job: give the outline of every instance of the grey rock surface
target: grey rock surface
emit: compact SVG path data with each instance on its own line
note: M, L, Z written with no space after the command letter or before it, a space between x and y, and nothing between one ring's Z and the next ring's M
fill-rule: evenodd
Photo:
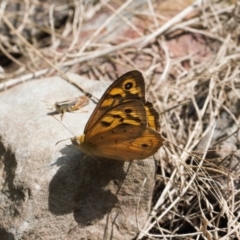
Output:
M138 226L143 227L150 210L151 200L155 179L155 165L152 157L143 161L123 162L107 159L96 159L86 156L78 150L72 147L69 139L56 145L58 141L73 137L72 132L76 135L82 134L85 125L95 105L92 101L84 108L73 113L65 113L62 122L70 131L65 128L51 116L47 115L49 111L46 102L52 103L83 95L75 87L59 77L46 78L22 84L0 93L0 185L1 189L0 196L0 235L7 239L133 239L139 231ZM85 89L100 98L109 83L84 79L77 75L71 74L72 79ZM146 177L146 185L142 185ZM56 116L60 120L60 115Z

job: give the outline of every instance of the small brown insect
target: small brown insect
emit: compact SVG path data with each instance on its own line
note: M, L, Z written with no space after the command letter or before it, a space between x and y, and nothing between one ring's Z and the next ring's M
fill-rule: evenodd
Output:
M61 121L65 112L70 112L78 110L82 108L88 104L89 104L89 97L85 96L81 96L72 99L54 103L55 111L47 114L51 115L59 113L61 113Z

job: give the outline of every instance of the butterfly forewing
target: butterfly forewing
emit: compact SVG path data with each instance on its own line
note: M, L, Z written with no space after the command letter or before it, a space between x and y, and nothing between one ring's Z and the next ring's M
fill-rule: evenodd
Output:
M114 129L119 126L122 125L128 125L133 126L144 127L148 124L147 123L145 108L142 102L141 102L137 100L130 100L122 103L118 105L113 107L103 114L88 132L85 138L85 141L90 141L90 143L93 137L94 139L96 135L101 134L108 132L108 134L114 133ZM120 133L123 134L125 133Z
M124 102L124 101L133 100L138 100L144 103L145 101L145 85L144 80L142 74L138 71L131 71L129 72L128 72L123 75L110 85L110 86L105 92L102 97L99 101L95 109L89 119L85 127L84 134L86 134L93 126L103 114L113 107L118 105Z

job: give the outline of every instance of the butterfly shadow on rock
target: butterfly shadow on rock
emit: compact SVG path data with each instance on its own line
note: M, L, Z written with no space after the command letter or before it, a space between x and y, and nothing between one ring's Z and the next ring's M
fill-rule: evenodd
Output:
M124 162L114 160L90 157L78 152L72 151L72 147L65 147L60 151L65 155L59 158L58 157L56 164L60 166L60 168L52 179L49 185L49 209L53 214L62 215L73 212L75 220L81 225L84 226L91 224L96 220L102 219L117 203L118 199L116 194L124 181L126 174L123 169Z

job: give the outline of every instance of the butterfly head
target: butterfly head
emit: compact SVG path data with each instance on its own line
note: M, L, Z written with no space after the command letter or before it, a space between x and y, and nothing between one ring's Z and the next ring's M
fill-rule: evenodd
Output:
M71 139L72 144L79 147L84 141L85 135L79 135L81 136L76 136L72 138Z

